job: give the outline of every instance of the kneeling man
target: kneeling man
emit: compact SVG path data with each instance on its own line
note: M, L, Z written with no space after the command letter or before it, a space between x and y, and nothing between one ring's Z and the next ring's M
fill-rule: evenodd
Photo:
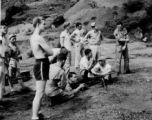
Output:
M68 52L65 56L65 54L59 54L57 57L57 63L53 64L50 65L49 74L49 81L47 82L46 89L46 93L49 98L51 98L51 102L54 104L55 103L60 103L64 101L69 99L74 96L75 92L76 94L80 88L83 87L82 85L77 88L77 90L73 90L69 91L66 90L67 82L68 82L65 71L64 72L63 67L67 58Z
M94 75L96 77L101 77L101 78L103 82L108 81L112 80L111 79L112 67L110 64L106 63L106 58L105 58L101 56L98 60L98 62L91 70L91 71Z

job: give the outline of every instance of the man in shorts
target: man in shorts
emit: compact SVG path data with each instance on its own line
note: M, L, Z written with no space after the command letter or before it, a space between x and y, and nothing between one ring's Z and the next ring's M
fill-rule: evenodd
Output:
M5 88L5 79L6 75L8 72L6 66L6 64L9 64L7 63L6 62L6 53L8 49L8 42L6 36L8 30L6 26L2 26L1 24L0 29L0 101L2 99Z
M17 77L18 82L23 90L25 87L24 83L23 83L20 73L19 60L23 59L21 58L23 57L19 54L21 53L18 46L17 47L16 40L16 36L15 34L11 34L9 37L9 41L10 41L8 49L8 55L10 60L9 63L9 67L8 72L9 70L9 75L10 83L11 91L14 91L13 85L12 80L13 82L13 79Z
M49 81L47 83L46 88L46 92L47 96L51 99L51 103L54 104L60 103L65 101L73 97L75 93L77 93L79 89L83 87L83 85L80 85L76 90L66 91L67 82L68 82L65 71L64 72L63 67L67 58L67 55L63 54L59 54L57 57L57 63L53 64L50 65L49 76Z
M41 102L42 97L45 91L46 82L49 78L49 63L48 56L54 55L53 54L53 52L49 46L41 35L41 34L45 29L45 22L43 18L41 17L36 17L35 19L34 17L33 23L34 31L30 39L30 42L33 53L36 60L35 61L34 69L33 70L36 81L36 93L33 102L33 114L32 119L35 120L39 120L39 118L38 114L40 110Z

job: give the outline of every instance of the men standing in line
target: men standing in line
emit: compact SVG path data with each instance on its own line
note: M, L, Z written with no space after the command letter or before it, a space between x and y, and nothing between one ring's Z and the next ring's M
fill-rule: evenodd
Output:
M23 90L25 87L25 86L22 80L20 73L19 60L23 59L21 58L23 57L19 54L21 53L17 45L16 44L16 36L15 34L11 34L9 37L9 41L10 41L8 49L8 55L10 60L9 63L9 67L8 72L9 70L9 75L10 83L11 91L14 91L12 80L17 77L18 82Z
M49 46L41 35L45 28L45 22L43 18L41 17L36 17L38 18L34 18L33 22L34 32L32 36L31 37L30 42L33 53L36 60L35 63L34 68L33 70L36 81L36 94L33 101L33 112L32 119L35 120L39 120L40 115L39 114L40 110L41 102L42 97L45 91L46 82L49 78L49 63L48 56L54 55L53 54L53 52Z
M121 61L123 55L124 58L124 73L130 73L129 64L129 58L128 51L128 47L127 43L129 42L129 37L128 37L126 28L123 27L123 23L122 22L118 22L117 25L117 27L114 32L114 35L117 41L116 42L116 53L117 67L118 71L117 75L119 75L121 72Z
M6 57L6 53L8 49L8 42L6 37L7 31L8 31L6 26L0 26L0 101L2 99L4 91L5 87L4 89L5 85L5 77L8 72L6 66L5 62L7 61L5 61Z
M95 22L93 22L92 24L91 22L91 27L92 29L87 33L88 34L84 37L89 40L90 49L92 50L94 60L97 61L97 60L100 56L101 54L100 45L103 38L102 37L101 31L99 31L99 29L97 27Z
M82 57L80 51L81 53L83 38L84 40L83 36L84 38L84 30L82 28L82 24L78 22L76 24L76 29L72 34L71 36L71 40L74 41L75 45L75 68L79 68L79 65L81 57Z
M65 72L67 75L70 69L71 63L71 49L72 51L71 43L70 28L70 23L65 23L63 27L64 27L64 31L60 34L60 43L61 47L65 47L68 51L68 54L66 62L64 66Z

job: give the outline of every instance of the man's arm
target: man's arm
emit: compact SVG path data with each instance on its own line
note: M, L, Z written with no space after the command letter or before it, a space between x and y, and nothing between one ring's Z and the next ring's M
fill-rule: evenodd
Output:
M50 47L49 46L43 38L42 38L40 39L39 40L39 44L42 48L47 54L47 55L52 56L54 54Z
M65 73L63 73L61 77L60 86L62 89L66 89L65 88L67 84L67 78Z
M61 47L64 47L64 42L65 36L62 35L62 32L60 38L60 43Z

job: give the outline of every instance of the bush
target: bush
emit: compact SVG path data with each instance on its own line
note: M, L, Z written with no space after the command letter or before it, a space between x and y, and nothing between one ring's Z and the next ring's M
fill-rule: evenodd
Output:
M142 10L144 7L144 2L141 0L129 0L129 1L123 4L123 10L128 13L134 13L134 12Z
M9 25L13 23L14 19L12 17L18 13L22 13L26 10L29 9L28 6L24 5L26 4L20 4L22 5L18 5L16 6L14 5L7 8L6 12L6 16L4 20L3 19L2 24Z

